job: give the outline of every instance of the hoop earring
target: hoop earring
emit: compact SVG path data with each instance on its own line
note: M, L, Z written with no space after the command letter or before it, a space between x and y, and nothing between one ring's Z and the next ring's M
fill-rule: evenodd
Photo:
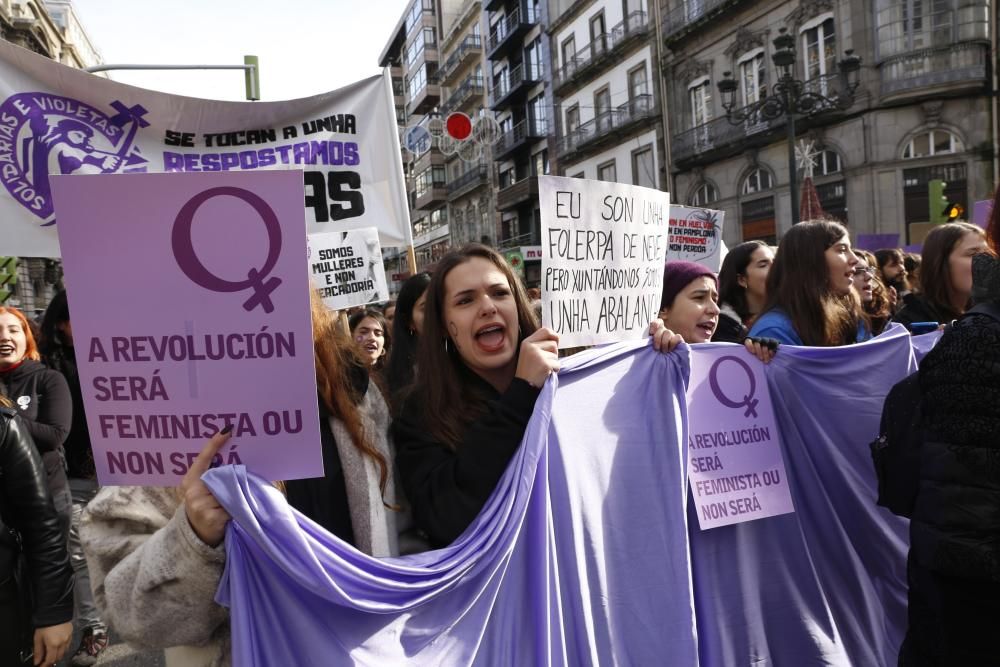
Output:
M449 343L449 339L447 338L445 338L444 343L444 348L445 346L446 353L450 352Z

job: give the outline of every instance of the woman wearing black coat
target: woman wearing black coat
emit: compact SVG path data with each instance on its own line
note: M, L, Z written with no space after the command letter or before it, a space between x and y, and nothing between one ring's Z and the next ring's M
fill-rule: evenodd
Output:
M73 597L73 572L69 562L64 534L49 492L41 459L24 424L8 401L0 394L0 665L52 665L61 659L72 637ZM19 573L18 562L22 551L25 571ZM29 597L35 602L31 607L26 606Z

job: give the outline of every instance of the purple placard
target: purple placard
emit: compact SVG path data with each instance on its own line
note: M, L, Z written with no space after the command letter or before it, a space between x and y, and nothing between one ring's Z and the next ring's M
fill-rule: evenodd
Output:
M100 484L173 485L179 481L208 436L232 423L234 436L215 462L239 463L272 480L321 476L323 470L319 431L307 272L304 268L306 242L302 174L299 170L208 174L143 174L52 177L81 384Z
M741 347L727 346L696 347L691 348L691 373L688 393L690 484L700 525L702 530L794 512L780 447L778 430L762 363Z
M855 247L862 250L874 251L885 248L899 248L899 233L887 233L885 234L858 234Z
M918 254L922 254L922 244L910 244L903 247L903 250L908 253Z
M985 229L988 225L993 203L992 200L982 200L974 203L972 220L973 224Z

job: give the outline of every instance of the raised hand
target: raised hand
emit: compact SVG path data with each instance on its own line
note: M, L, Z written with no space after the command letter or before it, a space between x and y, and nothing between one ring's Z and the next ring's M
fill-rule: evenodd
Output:
M227 427L209 439L204 448L194 460L178 487L178 494L184 505L188 520L195 533L202 542L211 547L218 546L224 539L226 523L232 518L221 506L200 477L210 468L212 460L221 448L231 438L231 427Z

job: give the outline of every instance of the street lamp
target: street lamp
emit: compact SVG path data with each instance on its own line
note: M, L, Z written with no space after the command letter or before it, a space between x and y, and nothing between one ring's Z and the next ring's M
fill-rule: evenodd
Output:
M731 71L724 72L724 77L717 85L728 120L732 125L749 124L786 117L787 127L791 199L793 225L799 222L799 202L795 155L795 116L810 117L829 111L846 109L853 105L858 84L861 59L850 50L845 50L845 56L838 64L839 87L833 91L828 77L822 77L806 82L794 79L794 71L796 59L795 38L783 27L773 41L774 51L772 59L780 74L772 89L774 93L740 109L736 109L736 94L739 86Z

